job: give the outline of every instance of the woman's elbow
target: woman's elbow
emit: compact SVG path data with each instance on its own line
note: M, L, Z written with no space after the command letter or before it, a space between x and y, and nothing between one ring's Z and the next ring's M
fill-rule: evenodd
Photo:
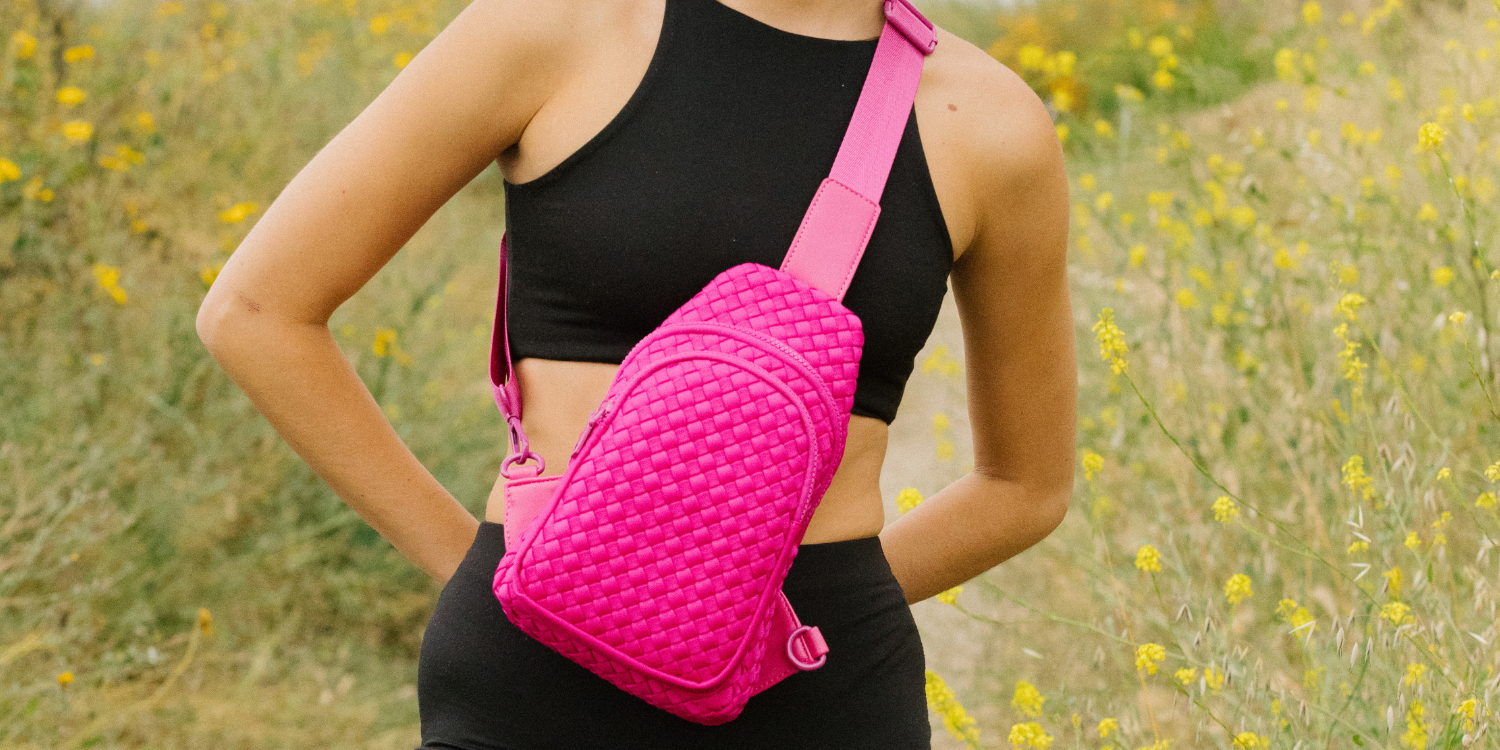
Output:
M239 342L264 336L264 332L260 328L274 323L275 318L262 311L262 306L245 294L234 292L222 286L222 276L209 291L200 305L195 321L195 328L199 338L211 355L220 360Z
M1036 542L1042 541L1060 526L1064 520L1070 507L1074 487L1071 478L1066 484L1037 492L1037 501L1034 506L1035 510L1034 527L1037 533Z

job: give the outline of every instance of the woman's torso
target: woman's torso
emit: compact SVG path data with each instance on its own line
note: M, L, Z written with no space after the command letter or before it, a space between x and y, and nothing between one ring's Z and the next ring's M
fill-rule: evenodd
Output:
M689 97L682 84L693 71L678 69L662 73L663 64L688 65L705 48L702 38L684 39L683 34L731 34L753 54L758 43L791 54L808 53L832 66L861 50L873 51L873 42L835 40L870 40L879 32L881 19L756 18L756 3L736 0L720 5L717 0L648 0L613 10L619 14L587 32L597 34L590 59L581 61L571 83L556 92L532 119L518 144L501 156L499 163L506 177L511 211L520 198L529 202L510 220L513 246L525 241L527 228L548 239L568 229L547 221L546 204L573 201L553 213L561 216L586 205L619 212L626 203L609 192L587 193L612 178L623 180L617 192L632 181L647 194L654 183L666 189L672 182L651 183L651 175L608 170L613 164L629 164L610 148L643 148L642 129L682 128L685 136L695 133L691 125L668 120L663 105L684 107L683 118L705 115L691 110L712 95L709 88ZM884 271L884 281L866 281L866 309L874 306L874 294L901 294L898 272L920 279L926 284L912 295L924 297L917 307L882 309L883 316L911 319L898 348L896 360L867 364L870 357L889 353L868 346L861 368L865 376L886 375L884 386L872 383L861 396L870 406L852 414L844 456L832 483L809 524L804 540L805 544L873 536L885 525L879 483L889 429L877 412L890 419L914 351L925 340L942 294L941 282L953 260L946 255L967 246L972 226L954 169L953 132L946 121L955 108L943 101L943 58L937 52L927 61L915 108L921 140L909 131L891 176L900 187L887 187L887 199L895 193L905 200L899 211L885 213L883 221L922 225L916 233L907 232L900 241L925 245L911 252L928 253L906 269L877 268L879 251L873 238L870 253L878 259L861 261L871 278ZM526 355L526 340L516 346L516 323L512 323L512 347L522 356L514 365L524 399L524 422L533 447L547 462L547 474L559 474L590 412L604 398L617 364L566 360L587 358L576 355L548 359ZM823 111L810 118L835 151L848 116L833 123ZM490 521L503 521L503 477L491 493L486 515ZM561 344L568 330L558 327L530 349L566 351ZM795 213L775 222L782 231L793 231L806 202L801 197L787 204ZM596 279L577 278L588 273L560 274L568 265L555 263L551 270L555 280L567 277L578 287ZM708 215L698 228L712 233L730 218ZM845 64L830 72L832 77L856 75L854 89L864 73ZM767 160L746 159L745 169L785 170ZM525 284L523 267L513 273L512 296ZM801 181L813 180L808 195L822 175L801 168ZM845 303L858 313L857 286L853 284ZM634 212L652 211L650 200L637 197ZM674 307L694 290L672 290L667 286L668 295L684 296L668 307ZM615 348L628 343L622 331L614 331ZM786 250L782 244L774 259L757 259L773 266ZM526 247L522 245L512 253L513 270ZM549 259L567 251L564 245L555 246ZM613 140L600 141L600 131L612 131ZM693 169L689 166L677 168L678 180ZM845 94L850 110L857 90ZM640 336L649 329L649 320L640 323ZM725 268L750 256L719 263ZM591 237L607 232L609 227L598 227ZM896 333L880 332L885 339L896 339ZM745 76L758 75L753 67L744 71ZM931 254L939 248L944 257L934 259ZM720 85L738 86L731 77ZM589 358L602 351L596 343ZM689 286L701 286L702 279L688 282ZM550 311L538 302L535 311ZM651 97L642 107L642 93ZM687 148L699 154L701 145ZM679 202L692 196L678 195Z

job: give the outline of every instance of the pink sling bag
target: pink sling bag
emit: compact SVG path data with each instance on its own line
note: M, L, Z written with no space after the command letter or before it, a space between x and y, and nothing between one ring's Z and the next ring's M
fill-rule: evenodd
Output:
M830 650L816 627L800 624L781 588L811 517L841 461L863 343L860 319L840 303L879 215L879 201L915 96L925 56L937 45L932 25L905 0L886 0L886 23L832 171L819 187L780 268L745 262L724 271L632 348L579 438L563 475L547 477L522 428L520 392L512 371L505 321L505 239L500 248L500 279L490 369L494 396L509 429L510 454L504 462L506 551L494 575L493 590L511 623L532 637L631 694L687 720L711 726L737 718L750 697L798 671L822 667Z

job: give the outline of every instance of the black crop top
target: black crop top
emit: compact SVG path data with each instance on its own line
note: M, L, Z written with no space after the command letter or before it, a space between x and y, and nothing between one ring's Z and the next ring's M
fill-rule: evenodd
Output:
M878 42L832 40L784 32L713 0L667 0L659 41L644 78L621 111L594 138L545 175L523 184L505 183L509 275L508 332L513 357L620 363L632 347L722 271L747 260L778 268L819 185L831 169ZM954 251L926 166L914 112L909 117L881 200L882 212L842 303L860 318L865 338L852 412L892 422L917 355L932 330L946 291Z

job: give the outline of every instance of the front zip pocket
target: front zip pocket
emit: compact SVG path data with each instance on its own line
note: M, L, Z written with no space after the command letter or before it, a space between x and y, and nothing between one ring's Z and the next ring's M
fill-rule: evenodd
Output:
M708 689L729 675L764 622L796 548L789 536L805 527L804 513L822 462L811 412L794 388L756 362L721 351L691 351L655 358L610 395L582 435L559 490L522 544L516 586L535 609L534 616L562 640L579 641L652 675L690 689Z

